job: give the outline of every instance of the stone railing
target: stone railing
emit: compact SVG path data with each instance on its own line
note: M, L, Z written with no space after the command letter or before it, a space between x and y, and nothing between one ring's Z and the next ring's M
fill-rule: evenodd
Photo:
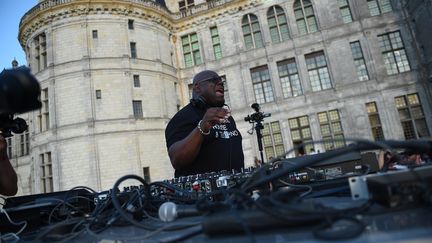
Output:
M237 1L235 0L211 0L207 2L197 5L190 8L185 11L175 13L171 13L167 8L157 3L153 0L118 0L118 2L122 2L135 3L164 13L170 16L174 19L179 19L199 13L225 4L227 3ZM41 11L56 6L73 2L91 3L91 1L75 0L46 0L41 2L35 6L25 13L25 15L21 18L20 25L21 26L23 22L37 14Z
M47 0L42 2L41 2L32 8L24 14L20 21L20 25L27 19L32 17L37 14L41 11L48 8L59 5L72 2L75 0Z
M172 16L175 19L180 19L184 17L190 16L198 13L204 11L223 5L227 3L237 1L235 0L211 0L194 6L193 6L184 11L173 13Z

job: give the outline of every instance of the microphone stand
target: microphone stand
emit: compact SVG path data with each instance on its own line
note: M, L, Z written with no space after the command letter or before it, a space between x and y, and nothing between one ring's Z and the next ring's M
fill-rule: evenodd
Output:
M259 151L260 153L261 161L264 165L263 145L262 140L262 136L263 138L261 131L264 127L262 123L265 117L270 117L271 115L270 113L266 113L260 112L260 108L259 104L255 103L250 106L255 110L255 113L251 114L244 118L244 120L250 123L255 124L255 129L257 137ZM251 135L253 133L253 129L252 131Z
M261 131L264 127L260 120L259 122L256 122L255 127L256 134L257 136L258 146L262 163L264 164L265 163L264 160L263 150L262 135Z

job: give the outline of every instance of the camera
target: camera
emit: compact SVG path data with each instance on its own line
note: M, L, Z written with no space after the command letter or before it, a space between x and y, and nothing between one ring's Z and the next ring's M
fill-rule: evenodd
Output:
M37 79L33 76L28 68L24 66L12 69L4 69L0 74L0 130L3 137L8 137L12 136L11 132L16 133L22 133L27 129L27 125L24 119L20 118L14 118L15 113L16 114L22 113L41 108L41 102L39 101L40 87Z
M256 112L244 118L245 121L251 123L257 122L258 123L264 120L264 118L272 116L271 115L270 113L266 113L260 112L260 108L259 104L255 103L251 105L251 109L252 107L255 111Z

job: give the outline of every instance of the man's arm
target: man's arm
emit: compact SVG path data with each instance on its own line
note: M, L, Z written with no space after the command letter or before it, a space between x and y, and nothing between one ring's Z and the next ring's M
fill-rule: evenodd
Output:
M12 196L16 194L18 189L17 186L17 176L15 171L9 161L6 150L7 146L6 141L0 134L0 194L7 196Z
M188 166L194 161L198 154L201 148L202 143L204 140L204 134L203 136L197 127L190 132L188 136L181 140L171 145L168 150L169 156L174 169L180 169L184 168ZM209 108L206 112L202 120L201 124L201 128L205 133L209 131L215 124L219 123L228 118L228 110L221 108Z

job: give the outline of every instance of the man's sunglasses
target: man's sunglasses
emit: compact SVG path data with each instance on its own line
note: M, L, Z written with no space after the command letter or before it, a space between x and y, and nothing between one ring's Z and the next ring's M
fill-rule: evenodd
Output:
M226 82L221 79L223 78L219 77L211 77L213 78L209 78L204 80L199 81L197 84L204 82L210 82L216 85L217 84L221 82L222 85L224 86Z

